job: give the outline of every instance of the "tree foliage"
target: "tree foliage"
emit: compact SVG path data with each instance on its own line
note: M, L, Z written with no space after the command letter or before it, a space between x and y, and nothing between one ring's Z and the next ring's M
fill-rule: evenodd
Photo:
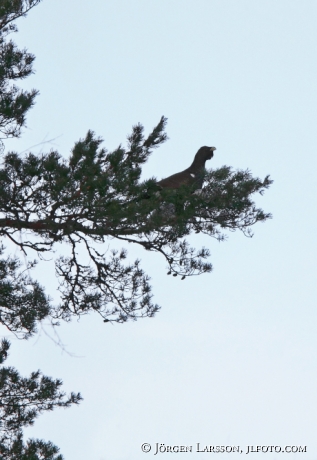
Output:
M22 429L33 424L36 417L44 411L50 411L58 407L68 407L73 404L78 404L81 399L80 394L71 393L67 398L60 390L62 382L43 375L40 371L33 372L29 378L21 377L15 368L1 366L0 371L0 460L62 460L59 450L53 443L37 439L30 439L24 442ZM0 6L0 136L4 139L11 137L18 137L25 122L25 115L33 104L37 91L33 90L29 92L18 89L13 82L26 77L32 73L32 63L35 57L24 50L18 50L14 42L5 40L8 34L17 30L12 21L26 14L40 0L1 0ZM43 288L26 273L35 265L37 261L29 262L25 271L21 270L21 264L18 259L9 256L0 258L0 323L8 328L12 332L26 339L36 332L37 323L46 317L50 315L52 309L49 298L45 294ZM7 359L10 343L4 338L0 345L0 366ZM4 254L4 247L0 243L0 256Z
M19 50L12 40L7 41L6 38L9 33L17 31L16 25L11 23L16 19L25 15L33 7L41 1L39 0L1 0L0 5L0 141L9 137L17 137L21 134L21 129L25 124L26 118L26 114L33 105L38 91L34 90L28 91L21 90L14 84L16 80L23 79L32 74L32 63L36 57L25 50Z
M206 260L210 252L205 248L198 250L191 248L185 238L192 233L203 233L221 240L225 229L243 231L246 235L250 234L250 227L257 222L266 220L270 215L257 208L251 198L255 192L262 193L272 183L268 177L262 180L253 177L249 171L234 171L228 166L207 173L205 186L201 195L191 194L187 187L176 190L164 190L158 194L155 179L140 181L141 167L154 149L166 140L165 128L166 120L163 116L159 123L147 137L143 135L143 127L139 124L134 127L126 148L120 145L116 150L110 153L100 146L101 142L90 130L85 138L76 143L69 158L65 159L56 151L40 155L29 153L23 157L12 152L5 155L0 175L0 235L8 238L25 251L32 249L39 255L52 251L57 243L67 243L70 249L70 255L56 259L56 272L60 282L61 303L51 311L53 317L68 320L74 315L80 316L92 310L98 312L104 320L121 322L155 314L159 307L152 303L149 278L140 267L139 259L131 264L125 262L126 250L114 251L108 255L102 251L102 245L108 238L136 244L147 250L160 253L166 260L168 273L184 278L212 271L211 264ZM78 255L78 246L84 247L90 258L90 264L83 264ZM173 213L165 213L166 206L172 206ZM22 233L22 240L16 237Z
M167 274L183 279L212 271L208 248L194 249L186 238L195 233L203 233L220 241L224 239L224 232L238 230L251 237L250 226L267 219L271 216L256 206L253 200L254 194L264 192L272 182L268 176L263 179L254 178L250 171L235 171L227 166L206 172L204 187L201 194L192 194L190 188L184 186L176 190L165 189L159 192L155 178L141 180L142 167L154 150L167 140L165 116L157 124L147 136L141 123L134 126L125 146L121 145L109 153L102 145L102 140L91 131L74 145L70 157L66 158L56 151L36 155L29 151L25 156L12 151L3 154L0 169L0 238L9 241L27 255L33 254L40 259L57 251L61 243L68 251L54 261L59 285L60 300L54 304L37 281L28 274L38 261L28 262L28 268L23 271L19 259L4 255L3 242L0 251L0 322L19 337L28 338L36 332L38 323L48 316L57 325L59 320L68 320L96 311L105 322L124 322L154 315L161 307L153 303L149 276L142 269L139 259L128 263L126 249L106 249L106 242L116 241L134 244L143 249L157 253L165 259ZM3 367L0 372L0 413L2 422L0 433L0 459L58 460L62 458L53 444L38 440L31 440L23 444L22 428L33 423L36 416L44 411L79 403L80 395L73 394L68 398L58 390L62 382L43 376L38 370L27 379L21 377L15 369ZM41 0L0 0L0 141L12 137L19 137L28 111L34 103L37 90L25 91L16 87L16 81L31 75L34 56L25 50L19 50L7 36L18 29L12 21L24 15ZM1 361L6 358L9 343L4 340L0 352ZM88 264L82 256L83 249L88 257Z
M68 397L65 398L65 393L59 390L63 382L59 379L53 380L52 378L42 375L40 371L33 372L28 379L20 376L17 370L11 367L1 367L0 373L0 459L33 460L41 459L50 460L63 460L61 455L55 456L59 449L50 442L46 442L39 440L30 440L25 444L23 443L22 428L33 425L35 418L44 411L50 411L57 407L68 407L73 404L78 404L82 398L80 394L71 393ZM8 341L3 338L0 348L0 365L4 362L7 357L10 345Z
M95 311L107 322L123 322L143 317L152 317L160 307L153 303L149 278L140 267L140 259L128 264L126 250L104 251L104 243L110 239L135 244L149 251L156 252L166 259L167 273L183 278L210 272L213 266L207 261L210 252L205 248L197 250L191 247L186 239L191 233L203 233L220 240L224 239L223 230L240 230L250 236L250 226L271 217L253 204L252 197L257 192L262 193L272 183L268 176L263 180L253 177L249 171L235 171L226 166L206 173L205 186L201 195L191 194L188 188L158 192L155 177L141 182L142 167L154 150L166 141L166 118L162 117L147 137L141 124L134 125L125 147L121 145L111 153L101 146L102 140L91 131L74 145L70 157L66 159L55 150L38 156L30 152L23 156L11 151L4 156L0 171L0 236L11 241L24 252L33 251L41 258L55 250L59 242L68 245L69 253L60 257L55 261L60 293L60 303L53 306L41 287L29 278L23 277L24 294L34 292L28 321L21 309L20 317L16 309L2 315L8 329L26 336L36 332L36 322L47 314L54 320L67 320ZM33 103L36 92L22 92L9 84L12 79L23 78L32 72L33 55L17 50L13 42L2 43L2 97L7 100L7 118L0 118L0 130L7 136L18 136L25 121L25 114ZM10 2L4 2L2 8L2 31L16 30L11 22L39 2L35 0L16 0L10 10ZM84 248L89 257L90 263L84 263L79 255L79 248ZM17 93L24 97L19 113L15 110Z
M17 258L7 257L0 259L0 322L4 325L12 332L18 335L22 338L27 338L36 332L38 322L50 315L51 309L50 300L45 294L44 290L37 281L32 280L29 275L25 273L36 264L36 261L30 262L25 272L20 270L21 264ZM0 247L0 255L4 249Z

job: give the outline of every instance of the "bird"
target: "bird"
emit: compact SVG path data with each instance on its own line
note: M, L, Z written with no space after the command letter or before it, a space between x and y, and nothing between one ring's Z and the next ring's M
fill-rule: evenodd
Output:
M213 153L216 149L215 147L211 147L203 146L198 150L190 167L189 167L183 171L179 172L161 180L156 183L160 190L167 189L177 189L183 186L188 186L192 189L192 193L198 194L202 187L204 179L205 173L205 162L213 157L214 153Z
M192 194L200 195L202 192L202 187L205 175L205 162L213 157L216 147L211 147L203 146L198 150L190 167L178 173L174 174L154 183L154 190L152 187L152 194L149 190L144 193L140 196L128 201L126 204L130 204L132 202L139 202L145 199L149 199L152 197L153 190L156 197L160 197L162 189L167 189L176 190L182 186L189 186Z

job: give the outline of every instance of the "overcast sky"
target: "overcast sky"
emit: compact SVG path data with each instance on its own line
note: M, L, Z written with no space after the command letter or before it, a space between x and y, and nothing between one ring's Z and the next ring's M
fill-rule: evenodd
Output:
M200 145L216 145L217 151L207 167L215 168L225 165L250 170L256 177L272 176L274 183L264 196L255 197L257 205L274 215L272 220L254 227L254 238L248 239L241 232L231 233L223 244L198 234L189 240L196 247L207 246L211 251L212 273L183 280L166 276L165 262L157 255L128 246L130 260L141 257L143 267L152 278L154 301L163 307L155 318L122 325L104 324L96 314L60 327L58 332L69 354L62 351L45 333L53 334L48 326L33 340L20 342L1 330L13 342L8 363L26 374L39 368L47 375L63 379L65 391L81 391L84 399L80 406L44 414L25 435L50 440L59 446L66 460L149 460L154 457L156 444L193 446L193 453L178 453L177 459L208 459L212 454L195 453L196 445L240 445L245 454L248 445L307 446L307 454L266 453L266 459L294 459L317 460L317 427L316 203L317 29L317 3L313 0L122 0L112 1L45 0L25 18L18 21L19 32L12 39L36 55L35 75L20 84L25 88L35 87L41 92L28 117L28 126L20 140L7 142L7 148L21 152L34 145L56 137L54 142L34 148L34 152L56 149L67 158L74 143L91 129L105 139L104 146L111 150L124 142L133 124L141 121L148 133L164 114L168 119L168 142L154 153L144 168L143 177L162 178L188 167ZM52 297L58 302L53 262L42 262L37 275ZM146 442L152 445L151 453L142 453L140 445ZM234 460L239 454L222 454L221 458Z

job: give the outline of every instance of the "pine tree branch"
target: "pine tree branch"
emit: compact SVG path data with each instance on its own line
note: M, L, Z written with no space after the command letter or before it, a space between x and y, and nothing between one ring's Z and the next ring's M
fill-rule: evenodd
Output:
M25 17L30 10L34 7L39 4L41 0L1 0L0 9L0 30L3 30L10 23L21 17ZM12 29L16 31L16 28Z
M51 460L49 459L62 460L61 456L54 457L60 450L51 443L38 440L29 440L24 446L22 436L22 428L33 425L36 417L45 411L51 411L58 407L67 408L74 404L78 405L82 398L80 394L71 393L67 398L65 393L59 390L63 382L59 379L53 379L43 375L40 371L32 372L29 378L21 377L17 370L11 367L1 367L0 373L0 458L9 460L14 458L31 460L42 459ZM7 358L10 345L8 341L3 338L0 348L0 364Z
M121 146L110 153L100 147L102 140L89 131L85 138L76 143L69 160L65 160L55 151L38 156L29 153L23 157L15 153L6 154L0 174L0 235L8 237L24 251L32 249L40 255L54 250L56 242L68 243L71 248L71 257L64 256L56 261L56 272L60 280L61 305L55 307L51 317L69 320L72 315L80 316L93 310L99 313L104 320L121 322L143 316L152 316L160 308L151 302L149 279L139 267L139 259L131 265L124 265L125 253L112 253L109 260L95 250L94 243L104 243L109 237L135 244L160 254L166 259L168 273L183 278L210 272L213 266L205 260L210 255L205 247L197 251L189 246L184 238L194 232L201 232L221 241L225 239L224 230L239 230L251 237L250 226L271 217L255 206L251 198L254 193L263 193L272 183L267 176L263 181L253 177L249 171L234 171L226 166L207 173L204 188L200 195L192 194L190 188L185 186L175 190L166 189L157 194L156 179L140 182L141 165L150 156L150 151L166 138L161 131L167 122L163 117L144 142L143 126L135 125L128 139L128 150ZM92 264L88 266L80 262L77 253L78 245L84 245ZM15 237L16 233L23 234L20 242Z

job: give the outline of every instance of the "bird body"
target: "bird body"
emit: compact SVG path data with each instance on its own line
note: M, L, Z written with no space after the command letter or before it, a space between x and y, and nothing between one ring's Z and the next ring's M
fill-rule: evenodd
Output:
M194 193L197 189L201 189L204 180L205 170L205 162L213 157L213 153L216 148L214 147L208 147L204 146L199 149L195 156L193 162L190 167L181 172L172 175L156 183L160 189L177 189L182 186L188 186L192 188Z

